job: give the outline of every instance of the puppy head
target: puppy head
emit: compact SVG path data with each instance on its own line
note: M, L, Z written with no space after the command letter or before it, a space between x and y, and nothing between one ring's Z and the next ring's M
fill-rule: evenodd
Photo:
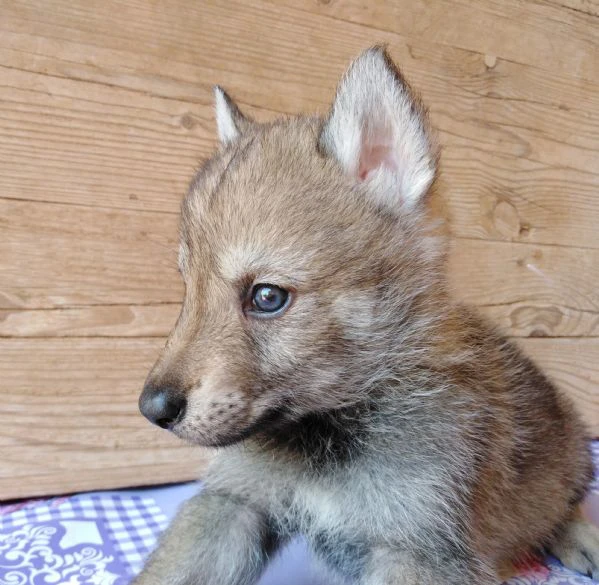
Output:
M216 89L216 114L221 148L198 172L183 203L179 263L186 290L181 314L139 400L142 411L150 420L195 443L215 446L236 442L267 427L311 413L335 409L364 400L393 362L412 355L436 290L442 289L443 246L426 228L424 200L435 178L437 154L428 130L425 112L383 49L373 48L360 55L342 79L331 110L326 119L301 117L260 125L246 118L220 88Z

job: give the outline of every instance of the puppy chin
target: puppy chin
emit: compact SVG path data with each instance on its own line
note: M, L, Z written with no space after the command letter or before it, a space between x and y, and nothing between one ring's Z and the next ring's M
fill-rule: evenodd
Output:
M226 432L215 430L202 430L195 428L189 428L186 424L181 424L171 429L173 434L190 445L210 448L225 447L240 442L244 438L241 433L234 431Z

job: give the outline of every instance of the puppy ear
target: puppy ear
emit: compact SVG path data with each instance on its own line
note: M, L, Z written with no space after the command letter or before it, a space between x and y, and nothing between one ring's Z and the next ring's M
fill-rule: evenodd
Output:
M426 112L383 47L373 47L360 55L351 65L339 84L331 112L325 122L319 138L319 146L324 152L338 161L346 173L357 182L364 184L377 202L395 210L414 207L421 201L435 178L437 161L437 150L429 132Z
M227 93L219 86L215 86L214 91L217 128L219 137L222 144L226 145L235 141L248 129L251 124L251 120L242 114L238 107Z

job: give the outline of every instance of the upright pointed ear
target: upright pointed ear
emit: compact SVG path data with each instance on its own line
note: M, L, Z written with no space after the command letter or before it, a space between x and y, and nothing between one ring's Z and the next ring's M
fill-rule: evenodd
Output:
M238 107L227 93L219 86L215 86L214 89L217 129L221 143L226 145L235 141L250 127L252 121L242 113Z
M332 109L324 124L319 140L320 149L338 161L345 173L357 182L363 183L376 201L395 210L415 207L423 198L435 178L437 162L437 149L429 132L426 112L383 47L374 47L361 54L352 64L339 84Z

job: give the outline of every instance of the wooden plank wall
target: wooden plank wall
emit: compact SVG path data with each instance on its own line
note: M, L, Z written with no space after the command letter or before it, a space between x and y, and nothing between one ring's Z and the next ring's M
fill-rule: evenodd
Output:
M599 428L599 0L318 0L162 0L0 0L0 453L0 498L167 481L195 476L205 455L181 446L137 415L136 399L146 373L176 317L182 288L175 268L178 202L198 161L212 150L214 139L211 85L221 83L257 118L327 108L338 78L350 59L371 44L385 41L410 80L424 95L443 145L443 208L450 217L454 239L452 274L458 294L504 326L576 401L595 433Z

